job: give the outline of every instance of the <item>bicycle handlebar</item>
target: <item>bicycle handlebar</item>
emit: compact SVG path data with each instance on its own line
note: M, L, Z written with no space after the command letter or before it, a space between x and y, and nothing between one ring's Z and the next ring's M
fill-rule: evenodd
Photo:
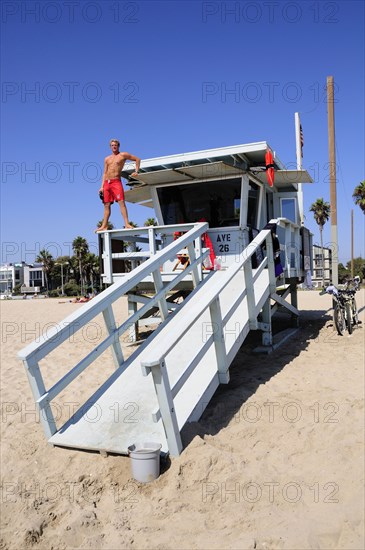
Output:
M340 289L334 285L330 285L323 289L320 293L320 295L323 295L327 293L330 294L334 294L332 295L338 296L339 294L354 293L358 290L359 290L359 285L360 279L357 275L354 279L351 279L347 281L346 280L345 287L346 288ZM354 285L351 289L350 285Z

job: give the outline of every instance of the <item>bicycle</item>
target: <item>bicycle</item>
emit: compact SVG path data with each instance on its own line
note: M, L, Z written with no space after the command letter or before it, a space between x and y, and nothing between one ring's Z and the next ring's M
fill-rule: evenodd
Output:
M359 289L360 277L356 277L349 280L340 288L330 284L321 294L327 293L331 294L335 300L334 311L334 321L338 334L342 336L347 328L350 335L352 334L353 328L362 323L359 319L355 295Z

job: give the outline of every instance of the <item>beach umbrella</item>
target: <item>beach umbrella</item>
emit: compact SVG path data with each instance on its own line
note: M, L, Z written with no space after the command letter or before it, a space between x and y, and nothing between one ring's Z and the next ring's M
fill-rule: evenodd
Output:
M274 170L273 157L271 152L268 148L265 155L266 173L268 182L270 187L272 187L274 183Z

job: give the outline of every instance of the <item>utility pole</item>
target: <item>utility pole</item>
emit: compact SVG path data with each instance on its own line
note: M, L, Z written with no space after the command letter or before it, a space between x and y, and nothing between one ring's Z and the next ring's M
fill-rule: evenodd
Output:
M338 283L338 242L337 219L337 206L336 183L336 165L335 142L334 104L334 80L332 76L328 76L327 79L327 97L328 119L328 131L329 153L330 186L331 227L332 257L332 284L337 285Z
M355 210L351 209L351 277L353 280L354 276L354 211Z

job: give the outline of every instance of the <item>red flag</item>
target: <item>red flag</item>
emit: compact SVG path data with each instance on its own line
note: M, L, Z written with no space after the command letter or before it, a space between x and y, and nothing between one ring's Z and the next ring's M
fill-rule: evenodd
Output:
M268 182L270 187L272 187L274 183L274 170L273 157L271 152L268 148L265 155L266 173Z

